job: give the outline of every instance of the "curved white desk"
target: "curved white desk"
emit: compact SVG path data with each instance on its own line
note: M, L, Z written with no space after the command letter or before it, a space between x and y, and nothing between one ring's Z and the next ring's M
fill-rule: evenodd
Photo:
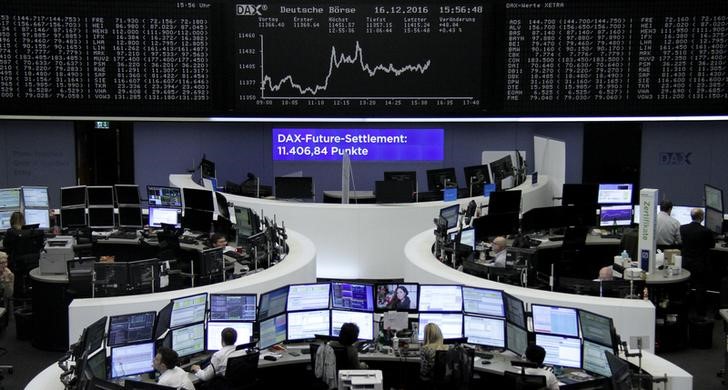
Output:
M673 364L653 354L654 350L655 324L655 308L650 301L594 297L538 290L504 284L476 277L456 270L439 262L431 253L433 238L433 231L424 231L409 240L405 247L406 264L403 276L407 280L417 281L421 283L446 284L457 284L502 290L530 304L534 303L579 308L613 318L616 331L627 342L632 337L641 337L646 338L643 345L647 348L643 358L643 366L651 369L647 371L654 376L668 375L670 382L668 389L692 389L692 376Z
M76 299L69 305L69 343L75 343L84 328L103 316L107 316L146 311L160 311L171 299L206 292L211 294L230 293L261 293L289 284L316 282L316 250L313 244L309 239L294 231L288 230L288 243L291 250L285 259L276 265L266 270L230 281L198 287L159 293L103 298L83 299Z
M225 193L227 200L237 206L247 207L268 217L276 216L278 221L284 221L286 226L303 234L315 243L317 251L317 276L325 278L372 279L401 278L404 267L402 255L405 243L414 235L426 229L434 229L433 219L437 217L441 208L458 203L463 207L472 199L479 203L488 203L485 197L462 198L452 202L435 201L431 202L386 205L368 204L334 204L291 202L253 198ZM532 186L530 179L516 189L522 190L522 211L553 205L553 189L548 176L539 175L539 182ZM173 175L169 176L170 185L182 188L202 188L188 175Z

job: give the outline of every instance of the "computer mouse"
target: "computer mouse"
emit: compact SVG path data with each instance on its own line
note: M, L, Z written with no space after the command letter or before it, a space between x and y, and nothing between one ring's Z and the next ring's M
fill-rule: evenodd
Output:
M264 360L275 361L279 360L274 356L270 355L266 355L265 357L264 355Z
M481 365L487 365L492 363L491 361L487 360L481 360Z

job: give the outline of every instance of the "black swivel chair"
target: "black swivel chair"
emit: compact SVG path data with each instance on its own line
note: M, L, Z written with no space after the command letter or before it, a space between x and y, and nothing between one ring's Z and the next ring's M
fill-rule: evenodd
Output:
M260 352L256 351L248 354L237 356L232 356L228 358L225 375L224 387L220 388L227 390L248 390L257 389L261 387L257 378L257 374Z
M29 272L33 269L39 266L40 253L44 246L44 234L42 230L30 229L32 230L9 231L4 240L4 245L9 258L9 264L15 272L15 281L14 290L15 298L31 298L31 282L29 276Z
M348 351L346 347L332 346L336 358L336 362L337 374L339 370L348 370L359 369L359 367L354 367L350 364L351 360L349 358Z
M504 382L505 388L516 390L542 390L547 389L546 377L542 375L527 375L529 374L506 371L504 374Z
M589 228L584 226L579 226L575 227L568 227L565 232L562 244L562 258L558 268L558 276L579 277L586 279L590 277L587 273L580 269L583 262L586 245L586 238Z

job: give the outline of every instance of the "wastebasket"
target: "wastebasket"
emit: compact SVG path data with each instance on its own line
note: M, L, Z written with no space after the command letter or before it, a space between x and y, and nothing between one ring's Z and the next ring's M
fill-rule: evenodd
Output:
M689 334L690 346L694 348L704 349L708 349L712 348L712 337L714 321L712 320L700 318L690 319L689 328Z
M29 340L31 337L33 325L32 321L33 317L33 312L32 307L20 307L15 310L14 314L16 329L16 338L19 340Z

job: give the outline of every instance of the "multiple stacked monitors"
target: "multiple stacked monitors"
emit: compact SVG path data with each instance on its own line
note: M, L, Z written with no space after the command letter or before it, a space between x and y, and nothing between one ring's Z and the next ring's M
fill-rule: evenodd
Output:
M156 312L151 312L146 312L110 317L109 325L108 340L107 344L112 347L153 340Z
M173 328L190 324L201 322L205 320L206 307L207 303L207 292L195 295L174 299L172 300L173 306L170 319L170 328Z
M424 334L425 328L428 323L432 322L438 325L442 332L442 334L445 339L452 338L458 338L463 337L463 315L459 313L458 314L450 313L428 313L422 312L419 316L418 340L424 340Z
M329 335L330 329L330 310L314 310L294 312L288 312L287 325L288 340L300 340L313 339L317 335Z
M260 322L260 331L259 348L262 349L267 348L273 345L284 342L287 338L287 314L280 314L280 315L264 320Z
M284 313L285 314L288 294L288 287L283 287L260 295L260 302L258 312L258 319L264 319L269 318Z
M320 283L318 284L313 284L291 285L289 288L287 300L287 312L295 311L310 310L329 309L330 283ZM289 319L289 327L291 322Z
M340 310L331 310L331 336L335 336L338 337L341 326L345 323L356 323L359 329L359 334L358 338L361 340L374 340L373 319L373 313L369 312L346 311Z
M505 313L503 299L503 295L502 291L479 288L462 286L463 310L464 312L474 314L500 317L504 317Z
M207 351L216 351L222 349L221 332L226 328L232 328L236 330L237 336L237 344L245 344L249 343L253 334L253 322L215 322L211 321L207 323Z
M373 286L369 284L363 284L344 282L331 282L332 309L345 309L372 312L374 309Z
M500 318L494 318L465 315L463 317L463 336L468 338L469 343L485 346L501 348L505 348L505 321Z
M47 187L37 187L23 186L22 189L24 207L28 208L49 209L49 201Z
M463 299L461 286L455 285L420 285L419 312L460 312L463 308Z
M116 378L141 374L153 371L152 363L155 355L155 345L153 341L148 343L136 344L117 347L111 349L111 378Z
M256 294L210 294L210 321L255 321L256 317Z
M33 225L38 224L40 229L50 229L49 209L28 209L26 208L24 213L25 221L27 225Z
M560 335L576 337L579 335L577 309L539 305L532 305L533 325L534 332L539 333L555 334Z
M375 286L376 292L376 311L382 312L390 310L399 311L416 311L418 307L418 284L378 284Z
M171 331L172 349L177 352L180 357L190 356L205 351L205 326L204 322L197 323L174 329Z
M597 203L601 205L606 204L632 204L632 184L599 184L598 191Z
M555 335L540 334L536 333L536 344L542 347L546 350L546 356L543 363L565 367L582 368L581 353L581 340L577 337L566 337Z

